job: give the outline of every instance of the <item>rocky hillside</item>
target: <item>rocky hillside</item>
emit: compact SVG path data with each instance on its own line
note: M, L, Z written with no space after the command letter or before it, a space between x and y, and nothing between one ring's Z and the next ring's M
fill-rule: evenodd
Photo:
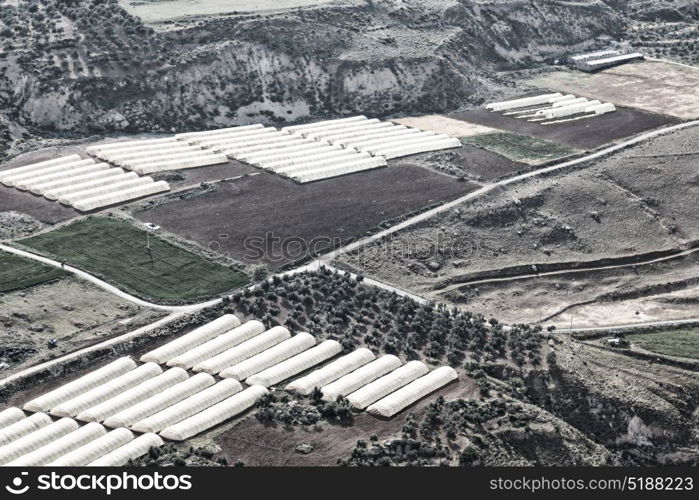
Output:
M122 10L116 1L19 0L18 9L5 5L0 20L4 41L0 50L0 110L13 120L39 134L100 132L176 130L260 121L281 122L311 117L357 113L434 112L479 102L508 84L493 71L525 67L574 50L587 48L598 34L618 35L625 25L614 9L600 1L574 2L543 2L530 0L429 2L425 0L377 1L354 7L330 6L266 16L250 15L204 20L156 32Z

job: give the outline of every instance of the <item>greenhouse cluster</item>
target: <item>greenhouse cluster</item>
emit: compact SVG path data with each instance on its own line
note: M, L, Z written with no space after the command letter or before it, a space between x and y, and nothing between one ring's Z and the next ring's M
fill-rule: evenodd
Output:
M61 204L70 206L82 212L86 212L170 190L168 183L163 181L156 182L150 177L141 177L135 173L127 173L121 168L115 168L104 162L96 162L92 159L83 159L78 155L70 155L64 157L0 171L0 182L7 186L42 196L51 201L58 200Z
M577 97L572 94L551 93L487 104L485 108L495 113L500 111L503 115L538 123L542 125L551 125L579 119L591 118L616 111L616 107L610 103L604 103L598 100L593 100L583 97Z
M140 361L122 357L27 402L22 409L12 407L0 413L0 465L121 465L148 452L151 447L162 445L164 440L182 441L245 413L274 386L289 380L283 389L306 397L316 391L328 402L345 396L352 407L382 417L390 417L457 378L451 367L442 367L432 371L421 361L402 362L394 355L376 356L370 349L360 348L343 355L341 344L334 340L316 341L316 337L304 332L294 334L280 325L267 330L257 319L242 323L234 314L226 314L184 334L141 356Z

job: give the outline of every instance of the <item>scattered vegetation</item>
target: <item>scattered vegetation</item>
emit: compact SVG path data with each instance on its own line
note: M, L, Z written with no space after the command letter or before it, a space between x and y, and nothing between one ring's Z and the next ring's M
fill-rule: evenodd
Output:
M600 465L609 462L610 456L603 448L584 439L578 439L579 453L570 453L568 439L576 433L556 419L527 404L500 398L485 401L458 399L447 401L440 396L431 404L419 420L413 413L406 417L400 437L382 442L372 435L368 441L359 440L348 458L338 460L340 465L359 466L414 466L447 465L473 466L478 465Z
M150 467L157 466L161 467L166 466L211 467L222 466L228 465L225 458L213 459L217 451L207 447L188 447L172 444L167 444L158 448L151 448L147 454L135 460L129 461L128 466L141 466Z
M511 160L532 164L542 163L568 156L576 152L576 150L562 144L514 133L504 132L499 132L461 138L461 142L465 145L477 147L502 155Z
M98 275L118 286L125 287L144 297L162 300L195 300L220 295L244 285L248 282L247 276L239 270L209 261L200 256L153 235L148 238L146 231L124 221L102 217L91 217L34 237L20 241L23 245L62 261Z
M541 365L541 346L545 336L538 327L520 324L507 329L497 321L454 308L436 307L432 304L421 305L413 300L376 287L363 286L361 276L357 279L345 274L323 269L319 272L279 277L275 277L254 290L245 290L233 295L233 305L240 314L262 319L270 326L281 324L295 331L307 331L320 338L329 337L338 339L346 350L366 346L380 352L401 355L408 359L426 359L436 363L446 362L453 366L464 366L467 361L506 361L520 367Z

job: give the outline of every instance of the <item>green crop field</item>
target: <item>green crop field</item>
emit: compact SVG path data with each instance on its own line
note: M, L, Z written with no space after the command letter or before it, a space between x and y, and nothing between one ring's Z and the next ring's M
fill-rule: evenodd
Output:
M626 338L635 344L644 349L666 355L699 359L699 328L681 329L650 333L643 333L627 335Z
M145 298L156 299L193 301L219 295L248 283L248 277L239 270L206 260L201 256L172 244L154 235L150 235L150 248L147 248L147 232L127 222L101 217L91 217L40 235L23 240L22 244L46 255L97 275L121 288L125 288Z
M0 293L27 288L39 284L54 280L68 274L65 271L14 255L2 252L0 252Z
M501 155L511 160L535 165L574 154L577 150L565 145L520 134L504 132L499 132L461 138L461 142L465 145L478 147Z

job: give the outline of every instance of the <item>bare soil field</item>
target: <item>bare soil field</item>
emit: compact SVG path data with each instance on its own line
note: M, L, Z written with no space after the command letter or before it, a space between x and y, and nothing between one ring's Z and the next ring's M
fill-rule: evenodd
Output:
M55 223L64 221L78 216L81 213L71 207L66 207L60 204L35 195L2 185L0 185L0 212L7 212L12 211L22 213L28 215L37 220L47 223Z
M486 110L482 108L449 114L450 117L472 123L551 141L558 142L580 149L591 150L606 144L666 125L676 123L682 120L677 118L624 107L618 107L615 112L592 118L550 125L543 125L526 121Z
M331 424L324 422L318 426L300 427L286 427L282 424L266 425L260 422L253 416L215 437L214 442L220 446L222 454L231 465L240 459L246 466L335 466L339 458L347 458L359 439L367 441L375 433L379 440L384 440L399 437L407 414L412 413L417 417L424 415L427 407L440 395L447 399L460 398L469 398L477 396L478 388L473 379L465 378L434 393L411 406L391 419L379 419L364 412L356 414L351 425ZM300 444L310 444L314 449L308 454L302 454L294 449Z
M423 116L406 117L392 120L392 122L433 132L440 134L445 134L454 137L467 137L490 133L498 132L498 130L492 128L470 123L442 115L425 115Z
M334 242L338 243L360 235L384 222L444 200L453 198L477 188L474 184L461 182L447 176L431 172L423 168L405 165L380 169L304 185L264 172L229 182L218 183L215 188L199 195L195 192L187 199L180 199L181 195L166 197L153 208L134 212L137 218L158 224L166 230L234 259L248 263L265 263L276 266L304 257L307 249L321 250Z
M242 175L255 172L259 172L259 170L249 165L233 160L227 163L205 167L194 168L157 173L151 176L156 180L164 180L168 182L173 190L180 189L184 187L194 186L203 182L209 183L232 178Z
M34 364L54 358L136 328L142 324L154 321L163 314L150 311L116 298L111 294L74 277L68 277L54 282L0 295L0 321L2 332L0 336L0 361L10 364L7 370L0 372L4 376ZM53 338L58 342L56 348L47 348L47 341Z
M687 120L699 117L699 68L694 69L657 61L644 61L619 66L591 74L575 71L555 71L530 80L531 84L564 92L568 92L650 112L672 116L683 120Z
M389 164L397 167L414 166L421 166L459 177L461 176L474 181L490 181L530 169L526 164L508 159L496 153L474 146L465 145L459 148L416 155L390 160Z
M447 295L442 288L459 276L485 271L495 276L505 267L530 265L532 274L539 272L536 266L575 261L585 262L608 258L642 254L654 251L685 248L699 237L699 228L693 213L699 197L699 177L696 170L696 147L699 129L691 128L626 150L583 170L514 185L503 191L494 193L393 235L389 240L370 245L359 252L341 257L338 262L367 275L423 296L463 304L487 314L509 316L513 319L534 321L553 313L564 304L576 304L615 291L683 280L696 276L697 266L694 256L649 268L641 266L582 278L583 274L480 285L464 294ZM672 275L657 270L676 267Z

